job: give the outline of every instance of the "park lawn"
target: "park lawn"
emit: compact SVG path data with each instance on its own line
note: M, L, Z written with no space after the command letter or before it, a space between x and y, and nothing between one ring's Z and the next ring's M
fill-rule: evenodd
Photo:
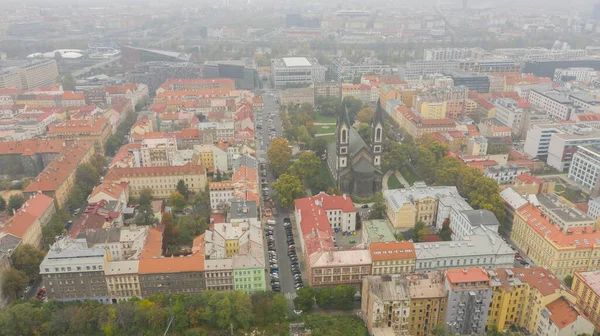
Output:
M314 126L315 132L317 134L322 134L335 133L336 127L336 125L334 124L332 125L320 125Z
M419 178L412 169L411 167L403 167L400 171L402 175L410 185L413 185L415 182L420 180Z
M396 174L392 174L388 179L388 188L391 189L399 189L404 187L395 175Z
M313 122L320 123L333 123L335 127L336 120L337 121L335 116L325 116L315 112L314 114L313 112Z
M321 137L326 139L327 143L329 144L334 143L335 139L335 134L329 134L331 135L321 136Z

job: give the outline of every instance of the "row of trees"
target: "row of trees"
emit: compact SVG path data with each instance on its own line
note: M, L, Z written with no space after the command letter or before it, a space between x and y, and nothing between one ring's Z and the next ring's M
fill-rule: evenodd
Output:
M36 278L39 274L39 266L45 257L46 253L29 244L22 244L11 254L11 268L4 272L2 276L2 291L13 299L19 298L21 294L28 284Z
M77 167L75 178L75 184L72 189L66 202L67 208L71 211L83 205L86 201L88 196L100 182L103 169L107 162L106 158L100 154L96 154L91 159L89 163L81 164Z
M446 155L448 146L437 141L433 135L427 134L413 142L409 141L401 144L391 141L387 141L385 147L386 154L384 155L383 166L384 170L395 170L410 169L419 173L420 178L429 184L441 186L456 186L460 195L466 198L471 206L476 209L485 209L493 212L501 224L505 224L506 214L503 201L499 194L500 190L495 180L485 177L479 169L463 164L459 159Z
M121 146L127 142L125 138L131 128L135 123L137 119L137 114L130 112L126 116L124 120L117 128L115 134L109 136L106 142L105 147L105 154L108 156L114 156Z
M228 292L205 291L195 295L156 295L143 300L134 299L111 305L105 305L91 301L81 302L53 302L46 303L36 300L28 302L18 302L0 311L0 329L4 335L162 335L166 329L173 311L174 318L169 330L169 335L221 335L232 329L241 332L259 330L269 335L284 335L288 332L286 324L287 301L283 295L272 292L260 292L250 295L238 291Z

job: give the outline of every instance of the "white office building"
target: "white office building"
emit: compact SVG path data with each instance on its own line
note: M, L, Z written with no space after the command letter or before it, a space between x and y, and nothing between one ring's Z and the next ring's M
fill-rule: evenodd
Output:
M429 48L424 50L423 59L425 61L436 61L455 60L459 59L472 58L474 55L474 48Z
M289 85L305 84L308 85L319 82L324 82L325 80L326 67L320 65L315 58L297 57L285 57L281 59L273 59L271 62L271 71L272 81L276 88L283 88Z
M454 210L451 212L450 223L450 228L452 232L452 241L458 241L465 240L469 237L483 234L486 229L497 234L500 224L495 215L490 210Z
M529 101L532 106L536 106L546 110L548 116L561 120L570 120L570 116L574 109L574 105L573 101L563 94L554 90L543 92L534 89L529 92Z
M345 58L334 58L331 62L331 70L334 78L346 82L351 82L355 78L366 74L381 75L391 75L391 70L390 66L385 64L379 59L372 57L366 57L355 63Z
M568 178L585 188L589 190L596 188L600 171L600 145L592 145L590 146L579 146L577 151L573 157L573 161L569 170Z
M553 81L556 83L561 85L565 83L570 81L585 82L591 82L598 77L598 72L592 68L582 67L574 67L570 68L557 68L555 71Z
M600 217L600 195L599 197L598 197L588 200L588 210L587 215L596 220Z
M496 111L495 118L506 126L510 127L513 135L518 136L521 134L521 131L524 113L524 109L518 107L518 103L514 100L509 98L501 98L495 100L493 102L496 107Z

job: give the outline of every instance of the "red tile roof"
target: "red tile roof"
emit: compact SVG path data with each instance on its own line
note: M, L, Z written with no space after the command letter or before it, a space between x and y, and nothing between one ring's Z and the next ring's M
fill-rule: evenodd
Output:
M550 313L550 318L553 323L560 329L564 328L576 321L580 316L584 319L589 320L582 314L577 310L577 308L563 297L560 297L547 305L546 308Z
M162 230L158 228L152 228L148 230L148 237L140 256L140 260L138 274L158 274L171 273L194 272L200 272L204 270L204 233L193 240L192 254L186 256L176 257L162 257Z
M115 181L125 177L155 176L166 176L184 174L202 174L207 171L201 166L188 164L180 166L170 166L148 167L128 167L122 168L114 167L105 175L105 181Z
M98 230L103 229L105 224L111 224L117 217L119 219L120 213L107 210L103 207L107 204L107 201L103 200L95 203L89 203L86 209L80 218L75 222L70 230L69 234L72 238L76 238L81 232L86 232L89 230Z
M530 175L526 173L522 173L515 178L518 180L524 183L532 184L534 183L539 184L543 183L543 179Z
M256 170L246 166L242 166L236 170L232 176L231 180L234 182L256 182L257 180L257 172Z
M123 191L127 190L128 186L127 182L114 183L110 182L105 182L95 187L92 192L89 196L88 199L102 193L113 199L118 199Z
M53 206L54 199L42 194L36 194L31 198L26 200L24 204L16 211L15 215L9 218L4 224L0 224L0 232L4 231L20 238L23 238L33 223L52 206Z
M40 140L32 139L30 140L21 141L17 142L0 142L0 155L13 154L29 155L33 155L39 153L57 153L63 150L63 140Z
M100 133L109 123L109 119L101 118L96 119L80 120L67 120L63 122L50 127L47 133L49 137L50 136L62 134L67 133Z

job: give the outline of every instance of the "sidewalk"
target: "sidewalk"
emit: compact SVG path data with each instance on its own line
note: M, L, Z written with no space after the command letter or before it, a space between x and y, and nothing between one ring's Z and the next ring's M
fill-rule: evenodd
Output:
M386 172L383 177L382 180L382 191L388 190L388 180L392 173L393 173L390 169L390 171Z
M411 185L401 174L398 170L396 172L395 170L395 175L397 179L398 179L400 183L404 185L405 188L409 188Z

